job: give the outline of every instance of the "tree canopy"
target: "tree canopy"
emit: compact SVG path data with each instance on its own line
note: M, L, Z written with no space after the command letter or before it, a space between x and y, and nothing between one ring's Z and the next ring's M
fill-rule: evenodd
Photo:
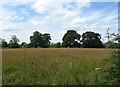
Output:
M48 48L50 44L51 37L49 33L46 33L42 35L43 42L43 46L44 48Z
M95 33L90 31L83 33L81 43L82 41L82 47L85 48L99 48L103 47L102 41L99 39L101 39L101 35L99 33Z
M0 47L2 48L6 48L7 46L7 42L3 39L0 38Z
M50 44L50 48L61 48L62 46L61 42L56 42L58 43L52 43Z
M28 46L26 42L22 42L20 46L22 48L27 48Z
M79 34L74 30L68 30L66 34L63 36L62 41L63 41L62 46L65 47L70 47L71 48L76 47L80 47L80 42L79 44L81 35Z
M91 32L93 31L88 31L82 34L82 36L79 34L78 34L76 30L68 30L67 33L65 33L62 39L62 42L52 43L50 42L51 38L51 35L48 33L43 34L37 31L33 32L33 35L30 36L30 43L22 42L19 46L19 40L16 35L12 35L11 38L11 39L7 45L7 42L5 40L0 38L0 47L5 48L7 47L12 48L20 48L18 47L25 48L50 48L48 47L53 48L51 47L56 48L63 48L61 47L69 48L67 47L72 48L81 48L79 47L88 48L101 48L105 47L110 48L120 48L120 38L119 34L111 33L111 35L108 31L109 35L108 34L109 38L108 42L104 43L102 43L101 39L101 35L99 33Z
M19 48L19 39L15 36L17 35L13 35L12 34L11 39L8 45L9 48Z
M30 37L30 45L33 47L37 48L38 47L45 48L49 47L50 43L51 37L49 33L41 34L40 32L36 31L32 33L34 34L31 36Z

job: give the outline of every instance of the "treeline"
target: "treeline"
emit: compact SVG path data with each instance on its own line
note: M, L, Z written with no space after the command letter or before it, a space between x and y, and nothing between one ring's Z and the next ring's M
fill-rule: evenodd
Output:
M120 43L119 45L120 39L120 37L117 33L117 35L113 33L114 34L109 34L109 36L105 36L109 39L108 40L106 43L102 43L101 39L101 35L99 33L91 32L93 31L88 31L84 33L81 35L76 32L78 31L72 30L68 30L67 33L65 33L62 39L62 44L61 42L53 43L50 42L51 38L51 35L48 33L43 34L37 31L33 32L33 34L34 35L30 36L30 43L22 42L23 43L19 44L19 39L14 35L12 36L10 41L8 42L5 41L5 39L1 39L0 37L0 47L5 48L82 48L80 47L85 48L106 48L104 47L111 48L120 48Z

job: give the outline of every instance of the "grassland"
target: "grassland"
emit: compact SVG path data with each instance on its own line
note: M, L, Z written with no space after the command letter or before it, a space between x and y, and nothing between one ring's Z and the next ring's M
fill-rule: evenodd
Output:
M111 64L108 62L103 60L110 56L113 50L111 49L85 49L79 48L81 49L73 48L75 49L66 48L68 49L63 48L59 49L57 48L51 49L53 48L48 48L44 49L40 48L33 49L33 48L26 49L22 48L24 49L3 49L2 51L3 73L2 77L3 85L65 85L63 84L68 85L66 84L73 85L80 84L84 85L85 84L90 85L94 85L98 84L95 82L99 81L100 82L104 75L104 70L108 68ZM95 71L95 68L100 68L100 70L99 71Z

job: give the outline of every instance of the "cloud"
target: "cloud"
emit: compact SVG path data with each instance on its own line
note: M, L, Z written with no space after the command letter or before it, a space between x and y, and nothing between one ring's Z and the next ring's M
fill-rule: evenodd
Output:
M10 35L14 35L13 34L17 35L20 39L20 41L25 41L29 42L29 37L36 30L41 32L42 33L50 33L52 37L52 42L62 41L63 34L64 35L67 31L68 29L72 29L76 30L81 34L86 31L95 31L97 32L105 30L108 26L108 25L112 25L111 28L116 27L116 21L115 19L117 15L116 16L116 11L111 12L109 15L105 16L106 15L106 11L109 9L109 5L107 9L106 9L95 11L88 8L90 8L92 4L90 1L92 0L85 0L85 2L80 2L76 0L78 2L66 2L45 0L30 0L32 1L25 0L21 0L9 1L9 2L6 0L0 4L0 32L1 30L3 34L0 37L2 37L8 40L10 39ZM85 11L84 10L84 9L88 9L90 10ZM111 21L113 22L108 22L108 20ZM113 23L114 21L114 25Z
M31 19L31 22L36 24L36 23L37 20L38 22L37 23L38 24L45 26L47 26L45 25L49 26L47 30L55 33L53 35L56 33L58 33L62 35L63 37L63 33L62 32L67 30L64 28L67 24L67 26L73 24L79 23L82 22L82 24L85 20L86 19L78 16L80 16L82 12L82 8L88 8L90 6L90 2L83 2L79 3L73 2L75 3L69 2L50 2L47 0L45 1L47 2L42 2L38 1L32 6L32 10L33 8L37 13L42 14L46 14L46 16L41 19L41 21L38 21L40 19L40 18L35 19L37 18L35 18ZM55 35L54 38L55 40Z
M32 6L32 10L33 9L40 14L47 14L47 18L46 16L43 20L48 21L50 21L57 24L61 24L62 26L65 24L70 24L75 23L76 21L76 23L85 21L85 18L79 17L80 16L82 12L82 8L83 8L87 7L86 8L90 6L90 2L81 2L75 3L67 2L69 3L65 2L66 3L61 2L57 3L53 2L53 3L48 1L48 0L45 1L47 2L42 2L38 1ZM69 22L71 21L73 20L73 22L71 23ZM73 8L75 9L72 9ZM62 24L63 22L63 25Z

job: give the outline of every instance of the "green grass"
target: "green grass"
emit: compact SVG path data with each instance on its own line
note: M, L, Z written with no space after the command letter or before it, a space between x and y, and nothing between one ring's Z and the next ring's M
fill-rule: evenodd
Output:
M85 85L96 85L98 81L99 82L100 82L104 75L103 73L105 69L107 69L111 64L108 62L103 60L110 56L113 50L111 49L81 49L83 48L77 49L79 48L69 49L62 48L60 49L55 48L39 49L34 49L30 48L28 49L5 49L1 50L3 51L3 75L2 79L3 85L74 85L78 84ZM95 67L96 68L99 67L100 69L99 71L95 71ZM96 76L97 74L97 78Z

